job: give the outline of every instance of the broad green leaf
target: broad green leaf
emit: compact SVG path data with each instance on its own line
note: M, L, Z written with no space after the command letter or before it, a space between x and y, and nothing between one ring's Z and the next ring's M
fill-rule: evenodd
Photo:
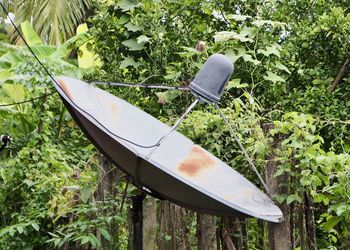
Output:
M237 52L233 51L235 50L230 49L226 51L225 50L225 55L230 58L233 63L235 63L238 59L242 57L246 54L247 54L247 51L243 48L241 47L237 49Z
M150 40L150 38L144 35L139 35L141 36L137 37L137 41L139 44L144 43L148 43Z
M157 92L156 94L158 97L158 102L162 104L169 103L171 103L174 99L180 95L179 91L173 90L168 90L170 91L161 92Z
M6 70L11 69L12 65L13 65L22 61L23 59L21 56L14 52L11 51L7 53L0 57L0 70Z
M254 25L258 27L260 27L264 25L270 25L274 27L284 27L285 25L285 23L275 21L267 20L255 20L251 23Z
M139 67L142 64L137 62L133 59L135 58L131 56L126 57L121 63L120 66L121 68L125 68L129 66L133 66L135 68Z
M102 65L100 60L97 55L96 55L91 51L87 48L87 42L81 46L79 47L78 60L78 64L80 68L90 68L96 66L100 66ZM86 23L82 24L80 24L77 28L77 35L80 34L87 32L88 32L88 28Z
M80 243L82 245L87 244L85 243L89 242L90 238L91 237L85 236L83 236Z
M37 223L33 222L32 224L31 222L31 226L37 231L39 231L39 225Z
M325 223L322 224L322 228L323 227L325 231L329 231L343 219L340 217L338 217L330 216Z
M142 50L144 47L144 43L138 43L136 39L128 39L130 40L126 40L122 42L123 45L129 48L130 51L135 51Z
M69 39L57 48L56 52L55 52L49 57L52 59L62 58L66 57L70 54L72 50L81 46L91 39L89 38L91 38L88 32L83 32L76 35Z
M246 34L237 34L236 32L230 31L222 31L220 32L216 32L214 36L215 43L216 42L223 42L231 40L238 40L242 42L249 42L251 43L255 41L247 36Z
M11 77L12 75L13 77L13 73L9 71L3 70L4 71L0 71L0 80L3 80Z
M228 82L227 87L226 85L226 90L229 90L233 88L243 88L248 86L249 85L245 83L241 84L240 85L241 79L239 78L235 78Z
M3 84L2 87L3 92L12 100L16 102L19 102L24 100L25 96L25 90L23 86L18 84Z
M248 19L250 19L253 17L246 15L239 15L231 14L233 15L229 15L228 18L231 19L238 21L244 21Z
M133 23L129 22L128 23L124 25L128 30L134 32L142 30L142 26L131 24Z
M28 179L26 179L22 182L26 184L27 184L28 187L30 187L34 185L35 184L32 180Z
M39 45L43 45L41 40L30 24L29 21L24 21L26 22L21 23L21 27L23 35L29 46Z
M286 201L288 205L295 201L299 202L300 203L302 202L302 198L298 195L296 194L292 194L294 195L290 195L287 197L287 201Z
M35 46L31 46L31 48L35 54L39 59L45 59L49 57L56 52L57 48L53 46L41 45L37 45ZM29 51L26 47L25 50Z
M133 9L139 6L140 4L138 0L123 0L119 1L118 5L122 10L123 11L125 12Z
M274 45L268 46L264 49L266 50L260 49L258 49L257 52L263 54L268 57L269 56L272 54L277 55L275 56L280 57L280 51L279 53L280 45L276 44L272 44Z
M291 73L288 68L279 61L276 61L275 66L275 67L288 73L288 74L292 74Z
M101 233L104 238L109 241L110 241L111 238L109 233L106 229L102 228L98 228L98 229Z
M93 188L91 187L83 187L81 190L81 198L84 203L86 203L90 197L93 191Z
M22 226L20 225L19 224L16 228L20 235L21 234L22 234L24 230Z
M350 211L350 205L341 205L336 208L336 213L339 217L341 215L346 211Z
M264 79L270 81L274 82L272 83L281 82L285 82L285 80L281 77L277 75L270 71L267 71L267 75L264 76Z

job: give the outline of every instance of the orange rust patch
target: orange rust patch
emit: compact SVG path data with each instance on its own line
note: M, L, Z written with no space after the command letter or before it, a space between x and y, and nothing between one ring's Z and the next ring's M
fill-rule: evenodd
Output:
M70 90L65 82L61 79L57 80L57 81L62 89L66 94L69 98L73 100L74 99L72 95Z
M208 152L198 146L194 145L191 150L186 157L178 166L178 170L182 173L191 177L193 177L197 175L202 171L211 167L215 165L216 162L210 157Z

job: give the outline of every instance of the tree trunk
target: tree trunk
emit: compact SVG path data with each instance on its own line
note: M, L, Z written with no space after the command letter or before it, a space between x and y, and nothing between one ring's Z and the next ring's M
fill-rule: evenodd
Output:
M306 250L305 237L305 231L304 208L303 204L300 204L299 211L299 215L298 213L299 219L299 231L300 249L302 250Z
M304 194L305 202L305 216L307 231L307 236L308 234L307 241L309 250L315 250L317 249L316 238L316 228L314 216L314 211L312 198L310 197L308 193L305 192Z
M258 246L260 250L265 250L265 240L264 242L265 236L265 225L264 221L260 220L258 220Z
M95 197L96 201L104 201L117 195L117 184L120 174L119 170L105 157L101 154L99 157L100 164L98 170L98 179L99 177L97 192L96 190ZM111 236L111 241L108 241L97 232L97 237L101 242L102 246L100 247L103 249L113 245L117 244L118 240L118 227L116 223L111 223L109 226L109 233ZM116 208L115 208L108 212L112 213L112 214L117 212Z
M290 217L290 206L284 202L280 207L284 216L284 221L281 223L268 223L268 229L269 249L274 250L290 250L292 245L291 242ZM281 176L275 177L278 165L276 158L275 152L281 145L282 139L275 135L274 142L271 146L272 151L268 158L268 162L266 166L266 182L269 189L272 195L279 194L288 194L288 187L289 177L287 173L282 174ZM273 128L273 124L265 124L264 128L265 133Z
M189 231L188 226L186 223L187 212L185 209L178 206L167 201L162 201L160 205L159 214L159 218L160 232L158 244L158 249L177 250L184 250L189 248L188 237Z
M232 243L235 247L236 249L240 250L243 248L242 229L241 225L240 224L240 220L236 217L223 217L223 235L224 241L223 248L224 250L228 250L230 249L230 245L228 244L227 237L229 237Z
M156 249L156 243L157 227L158 229L157 222L157 203L156 199L152 197L148 197L144 202L143 223L144 224L143 231L143 243L144 249Z
M197 243L198 249L203 250L210 250L215 249L215 243L216 223L216 217L211 215L199 213L197 213Z
M242 235L242 249L247 250L248 250L248 240L247 229L246 218L245 220L244 218L239 220L240 222L241 229Z

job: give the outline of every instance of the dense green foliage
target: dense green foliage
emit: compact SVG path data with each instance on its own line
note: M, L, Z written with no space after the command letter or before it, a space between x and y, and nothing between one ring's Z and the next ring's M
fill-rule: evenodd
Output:
M210 54L221 53L229 57L235 65L235 71L227 87L221 106L262 174L270 160L269 156L273 151L278 167L275 177L288 174L287 192L273 196L276 202L302 209L308 196L314 201L318 248L323 249L348 249L350 244L350 174L349 87L350 77L346 74L332 91L331 86L345 60L349 57L350 15L346 1L263 1L200 1L196 0L176 1L170 0L152 1L104 0L96 4L96 12L89 22L94 52L98 54L103 64L101 68L82 70L69 59L72 49L79 47L90 38L86 33L74 37L58 48L44 45L25 23L22 27L33 35L28 40L52 74L64 74L86 79L99 79L132 82L161 83L186 86ZM5 249L35 249L88 246L94 247L109 246L105 249L126 248L128 235L127 214L129 204L124 204L124 189L128 196L137 191L121 176L116 186L117 192L103 201L96 199L101 179L99 170L101 163L98 154L75 124L56 95L50 95L32 103L0 108L2 133L10 133L16 140L1 156L0 175L0 245ZM26 48L3 43L1 47L0 66L0 103L18 102L53 91L50 81ZM217 112L211 106L199 105L178 128L181 132L219 157L261 188L261 184L248 165ZM192 99L189 95L175 91L164 91L106 88L111 92L138 106L169 124L173 124ZM258 230L255 219L248 221L248 249L259 249L259 240L254 236ZM188 218L191 245L195 244L195 218ZM170 236L159 233L158 237L170 240ZM224 220L217 217L217 225L222 226ZM300 236L300 228L294 234Z

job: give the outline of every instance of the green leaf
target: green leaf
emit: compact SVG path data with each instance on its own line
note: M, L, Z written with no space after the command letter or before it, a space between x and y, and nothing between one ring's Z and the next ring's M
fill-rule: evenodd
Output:
M32 180L28 179L26 179L22 182L26 184L27 184L28 187L30 187L34 185L35 184Z
M39 225L37 223L33 222L32 224L31 222L31 226L37 231L39 231Z
M148 43L150 40L150 38L144 35L139 35L141 36L137 37L137 41L139 44L144 43Z
M88 44L91 44L87 42L84 43L84 44L79 47L78 60L78 64L80 68L90 68L96 66L101 66L101 62L97 55L96 55L89 49L88 48ZM83 33L88 32L88 28L86 23L82 24L80 24L77 28L77 35ZM86 37L84 36L83 36L84 38Z
M6 70L11 69L12 65L16 65L14 64L21 62L22 60L21 56L17 53L13 52L9 52L0 57L0 70Z
M277 61L275 65L275 67L288 73L288 74L292 74L291 73L288 68L279 61Z
M287 197L287 201L286 201L288 205L295 201L299 202L300 203L302 202L302 198L298 195L296 194L292 194L294 195L290 195Z
M87 243L88 241L89 243L90 237L87 236L83 236L80 243L82 245Z
M143 27L138 25L135 25L130 22L129 22L125 25L124 25L128 30L134 32L142 30Z
M327 222L323 223L322 226L325 231L329 231L343 219L340 217L329 216L331 217L327 218Z
M9 72L11 71L5 70L1 71L0 69L0 80L3 80L11 77L12 75L13 77L13 73Z
M131 10L139 6L140 4L138 0L122 0L120 1L119 1L118 5L122 10L124 12Z
M21 234L22 234L24 230L22 226L20 225L19 224L16 228L20 235Z
M254 25L258 27L260 27L264 25L270 25L274 27L284 27L285 25L285 23L275 21L267 20L255 20L251 23Z
M83 187L81 190L81 200L85 203L87 202L90 197L92 193L93 189L92 187Z
M122 61L121 60L120 68L125 68L129 66L133 66L134 68L138 68L141 64L142 66L142 64L135 61L134 58L135 57L129 56L127 57Z
M265 50L261 49L258 49L257 52L263 54L268 57L269 56L272 54L277 55L275 56L280 57L280 51L279 53L280 45L276 44L273 44L273 45L266 47Z
M26 22L21 23L21 27L23 35L25 39L29 45L29 46L38 45L43 45L41 40L30 24L29 21L24 21Z
M25 96L25 90L23 86L18 84L3 84L2 87L2 89L6 96L8 96L12 100L16 102L20 102L24 100Z
M176 98L180 95L179 91L174 90L170 90L168 91L162 92L158 92L155 94L159 97L158 102L162 104L169 103L170 103Z
M169 235L165 235L165 239L166 241L170 241L172 237Z
M138 43L136 39L128 39L130 40L126 40L122 42L123 45L129 48L130 51L135 51L142 50L144 47L144 43Z
M57 48L57 49L50 57L50 58L54 59L67 57L72 51L72 50L81 46L90 40L91 38L88 32L82 32L72 37L65 42Z
M280 82L285 82L285 80L281 77L277 75L270 71L267 71L267 75L263 76L265 80L272 81L273 83Z
M350 211L350 206L348 205L341 205L336 208L336 213L339 217L341 215L346 211Z
M110 241L111 237L109 233L106 229L102 228L98 228L98 229L101 233L104 238L109 241Z
M247 38L247 34L237 34L236 32L230 31L221 31L215 33L214 38L215 42L223 42L231 40L238 40L242 42L250 42L250 43L254 42L254 40L248 37Z
M253 17L246 15L239 15L231 14L233 15L229 15L228 18L231 19L238 21L244 21L248 19L250 19Z
M228 82L227 87L226 85L226 90L229 90L233 88L244 88L248 86L249 85L245 83L241 84L240 83L241 79L239 78L235 78Z

